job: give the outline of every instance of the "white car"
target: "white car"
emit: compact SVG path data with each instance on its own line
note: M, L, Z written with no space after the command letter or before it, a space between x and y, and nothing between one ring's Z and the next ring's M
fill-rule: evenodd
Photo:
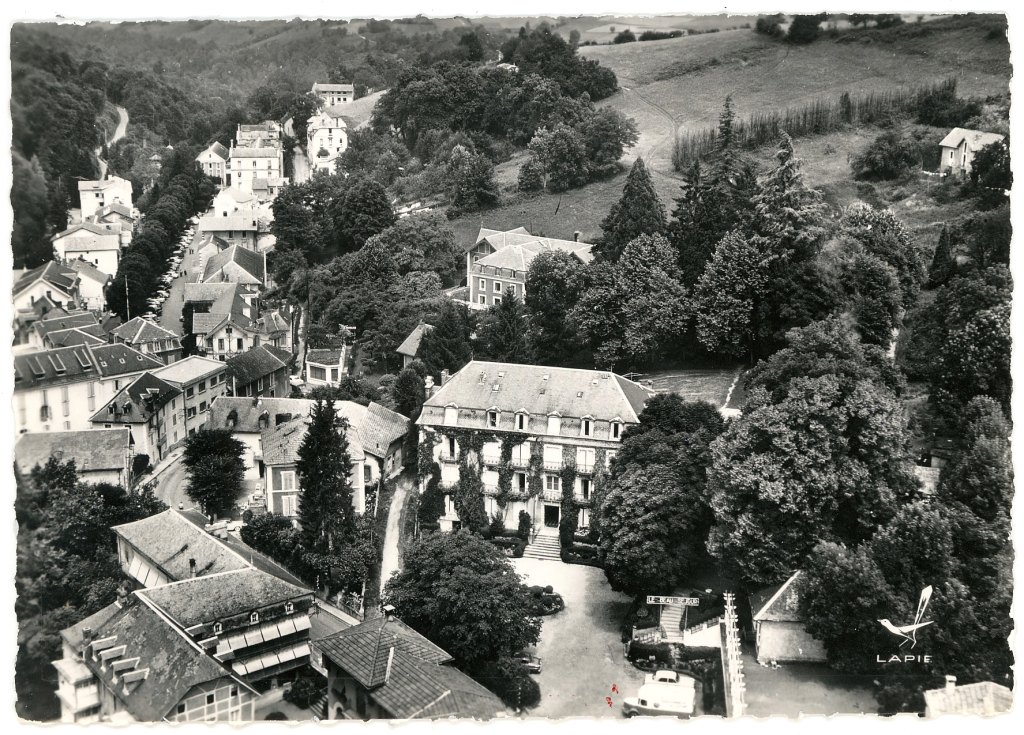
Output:
M646 683L642 686L635 697L628 697L623 701L622 710L625 717L642 716L671 716L688 719L694 712L695 700L695 680L689 677L683 677L676 683L671 683L658 681Z

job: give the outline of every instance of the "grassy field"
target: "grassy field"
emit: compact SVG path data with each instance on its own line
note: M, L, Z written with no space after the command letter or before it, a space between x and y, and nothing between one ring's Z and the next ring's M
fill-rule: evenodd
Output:
M600 104L612 106L636 120L640 130L639 143L622 158L626 167L639 155L647 161L663 203L670 212L681 180L670 164L676 127L698 128L715 124L726 94L732 93L737 115L745 116L756 110L792 106L823 96L916 85L956 75L961 95L982 96L1007 92L1010 73L1008 44L986 38L991 20L945 18L888 31L853 32L853 43L838 43L826 35L810 46L794 47L774 42L749 30L733 30L660 41L580 48L580 53L610 67L617 74L622 90ZM521 195L514 190L517 173L525 157L519 156L499 166L496 174L503 197L503 206L453 220L460 243L473 238L481 225L503 229L522 225L534 233L569 239L577 229L584 241L599 236L601 221L621 194L626 173L562 194ZM831 204L846 205L861 198L849 172L848 154L860 152L879 131L862 129L796 140L797 153L804 159L809 183L824 190ZM900 216L908 218L915 232L934 230L937 220L948 218L949 210L912 195L893 204ZM770 148L754 154L768 163L772 153Z

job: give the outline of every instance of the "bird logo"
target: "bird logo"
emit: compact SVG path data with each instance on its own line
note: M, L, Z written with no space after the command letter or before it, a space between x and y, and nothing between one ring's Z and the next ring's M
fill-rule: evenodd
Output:
M906 645L909 641L911 650L916 644L916 636L919 629L929 625L934 621L922 621L932 593L932 587L929 585L922 590L916 615L912 624L901 626L894 625L889 619L880 619L878 622L890 632L903 639L899 647Z

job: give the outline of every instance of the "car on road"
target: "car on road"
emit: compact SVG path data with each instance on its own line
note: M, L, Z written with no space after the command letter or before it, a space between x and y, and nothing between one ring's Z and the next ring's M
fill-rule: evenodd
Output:
M541 673L542 669L542 659L533 654L526 651L521 651L514 655L514 660L524 665L530 673Z
M680 674L677 672L669 670L659 670L657 671L646 675L645 680L645 684L654 683L665 683L676 684L680 683Z

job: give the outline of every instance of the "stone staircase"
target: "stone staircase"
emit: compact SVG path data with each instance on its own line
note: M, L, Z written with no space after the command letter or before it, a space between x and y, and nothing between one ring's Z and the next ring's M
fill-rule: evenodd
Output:
M524 558L531 558L560 561L560 543L557 535L548 535L538 534L531 543L526 546L524 553Z
M328 715L327 710L328 694L326 690L325 690L321 697L311 705L310 712L316 717L323 719L327 719Z
M661 614L661 627L664 632L665 640L669 642L682 642L683 636L680 627L681 620L683 616L683 606L677 605L667 605L662 607Z

